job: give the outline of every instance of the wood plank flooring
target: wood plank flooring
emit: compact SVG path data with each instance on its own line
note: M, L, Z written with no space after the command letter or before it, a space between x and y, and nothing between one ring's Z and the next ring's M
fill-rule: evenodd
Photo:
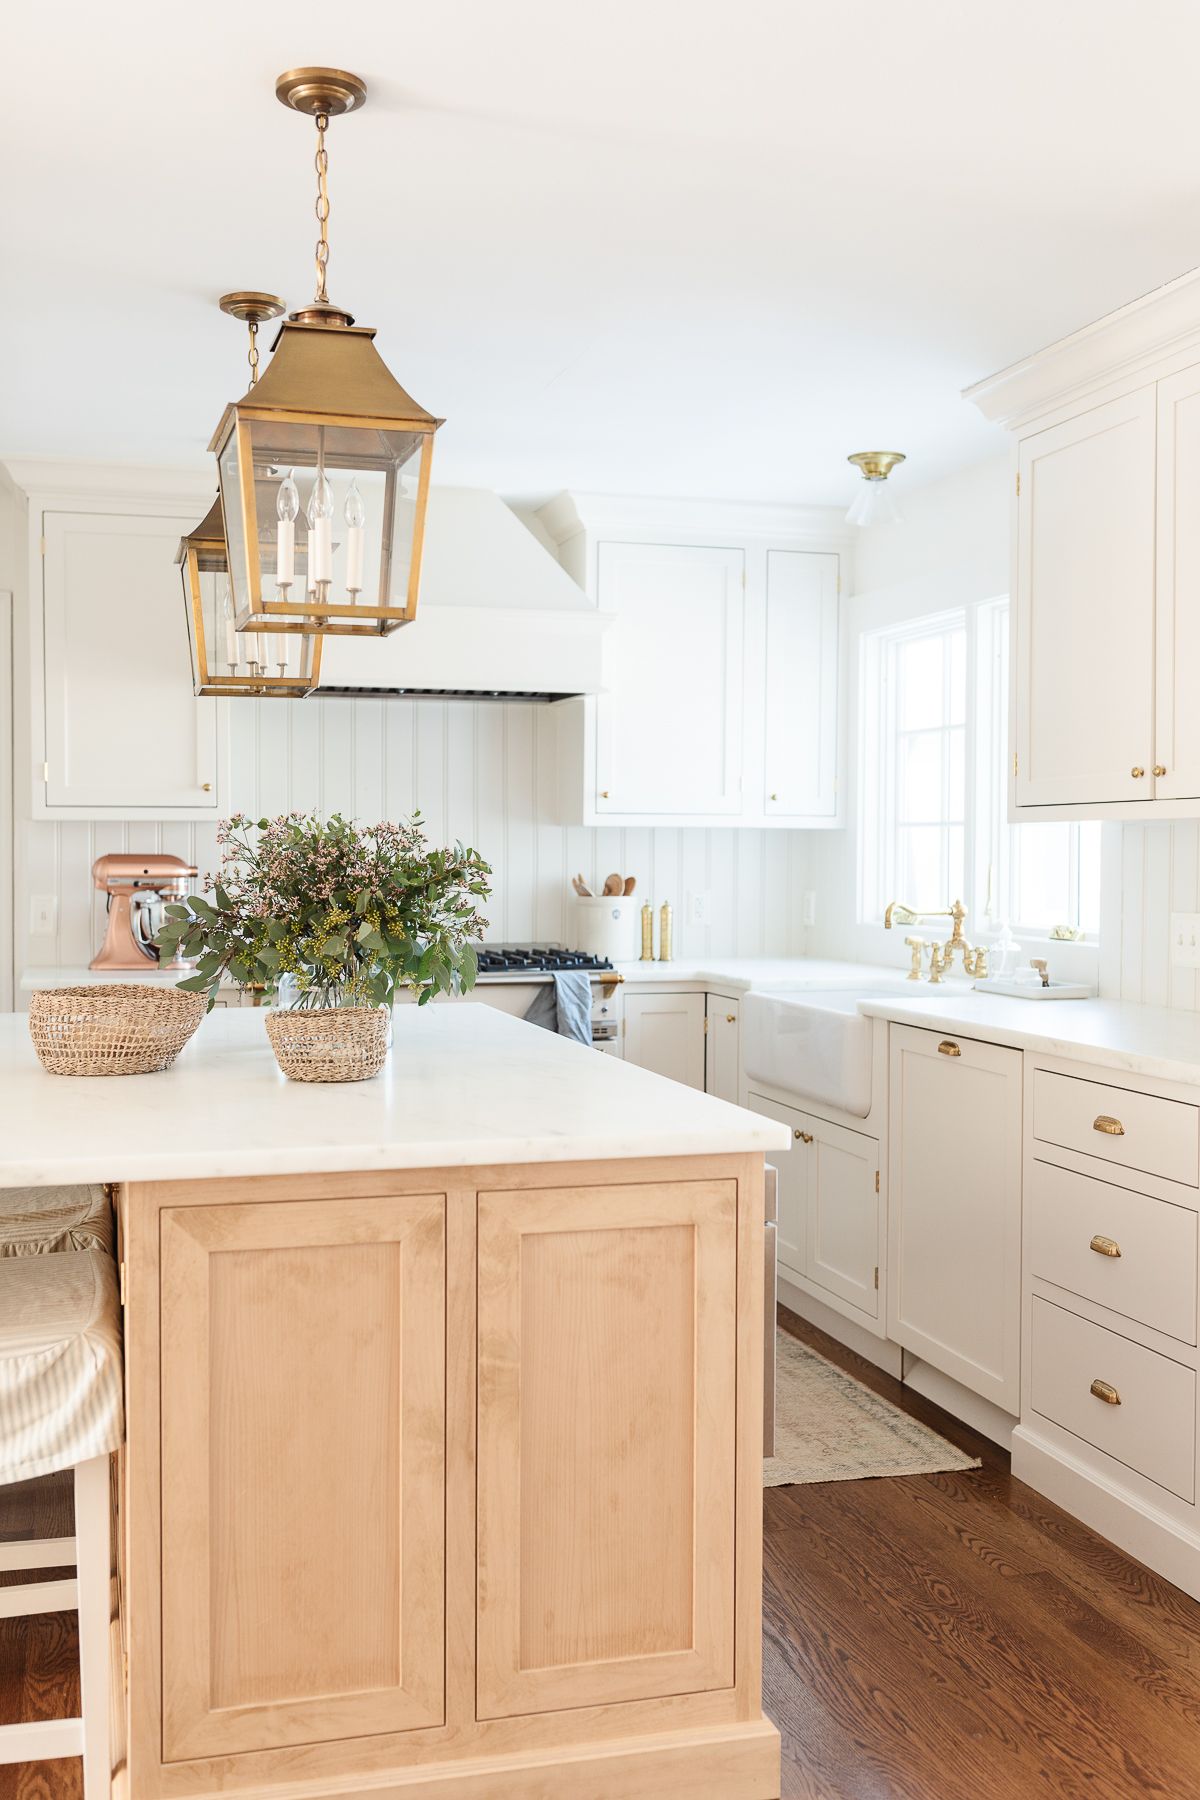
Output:
M773 1489L765 1494L765 1700L784 1738L783 1800L1200 1800L1200 1607L1008 1475L1007 1458L967 1428L788 1313L785 1326L890 1399L985 1462L969 1473ZM35 1620L0 1621L0 1721L67 1713L79 1703L74 1616L66 1614ZM0 1536L70 1534L70 1483L59 1479L0 1491ZM78 1762L0 1768L0 1800L82 1800Z

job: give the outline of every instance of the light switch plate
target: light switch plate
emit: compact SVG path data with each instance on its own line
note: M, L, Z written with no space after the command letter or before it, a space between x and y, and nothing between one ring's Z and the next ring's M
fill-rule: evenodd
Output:
M802 893L801 908L801 923L805 926L813 926L816 922L816 914L817 896L815 890L806 890Z
M57 927L57 898L53 895L33 895L30 901L30 935L37 937L54 937Z
M1171 943L1170 960L1173 967L1200 968L1200 914L1171 913L1170 932Z
M711 923L711 899L708 891L690 891L687 898L688 912L688 923L705 927Z

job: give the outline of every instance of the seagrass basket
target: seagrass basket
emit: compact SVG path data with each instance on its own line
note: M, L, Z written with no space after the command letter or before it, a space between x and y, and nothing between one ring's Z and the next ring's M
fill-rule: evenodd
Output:
M152 1073L168 1069L198 1027L207 1007L204 994L128 983L35 990L30 1001L29 1030L37 1054L44 1068L52 1074L95 1077Z
M386 1007L338 1007L325 1009L271 1010L266 1015L266 1027L276 1059L283 1073L292 1080L314 1082L347 1082L371 1078L380 1072L387 1056L389 1017Z

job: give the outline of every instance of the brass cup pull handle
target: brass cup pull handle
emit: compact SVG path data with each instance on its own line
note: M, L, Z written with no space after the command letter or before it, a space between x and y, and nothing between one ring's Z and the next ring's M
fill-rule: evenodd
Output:
M961 1049L959 1045L950 1040L943 1040L937 1045L938 1053L950 1057L957 1057L961 1056Z
M1145 771L1144 766L1136 765L1131 768L1131 777L1135 779L1139 779L1144 777Z
M807 1144L811 1144L814 1140L813 1135L805 1132L797 1128L794 1131L794 1138Z
M1098 1378L1091 1382L1089 1392L1109 1406L1118 1406L1122 1403L1119 1391L1109 1383Z
M1092 1235L1089 1246L1092 1251L1109 1258L1119 1259L1122 1253L1119 1244L1110 1237L1102 1234Z
M1098 1115L1093 1122L1093 1130L1099 1133L1110 1136L1117 1137L1125 1135L1125 1128L1119 1120L1109 1115Z

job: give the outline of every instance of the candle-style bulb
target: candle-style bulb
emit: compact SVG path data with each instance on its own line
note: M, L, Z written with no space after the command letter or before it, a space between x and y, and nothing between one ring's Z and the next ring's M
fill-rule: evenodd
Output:
M344 518L347 526L351 528L362 528L366 522L366 508L355 478L351 483L344 505Z
M300 507L299 491L294 479L294 470L289 470L288 475L280 485L277 495L277 516L280 521L294 522L299 513Z
M314 483L306 511L306 519L311 530L320 518L332 518L333 508L333 495L331 485L322 470Z
M326 598L332 578L332 534L333 492L322 467L313 486L306 513L309 530L309 587L321 598Z
M343 512L347 530L346 571L346 584L348 592L356 597L363 585L366 509L356 479L352 479L344 504Z

